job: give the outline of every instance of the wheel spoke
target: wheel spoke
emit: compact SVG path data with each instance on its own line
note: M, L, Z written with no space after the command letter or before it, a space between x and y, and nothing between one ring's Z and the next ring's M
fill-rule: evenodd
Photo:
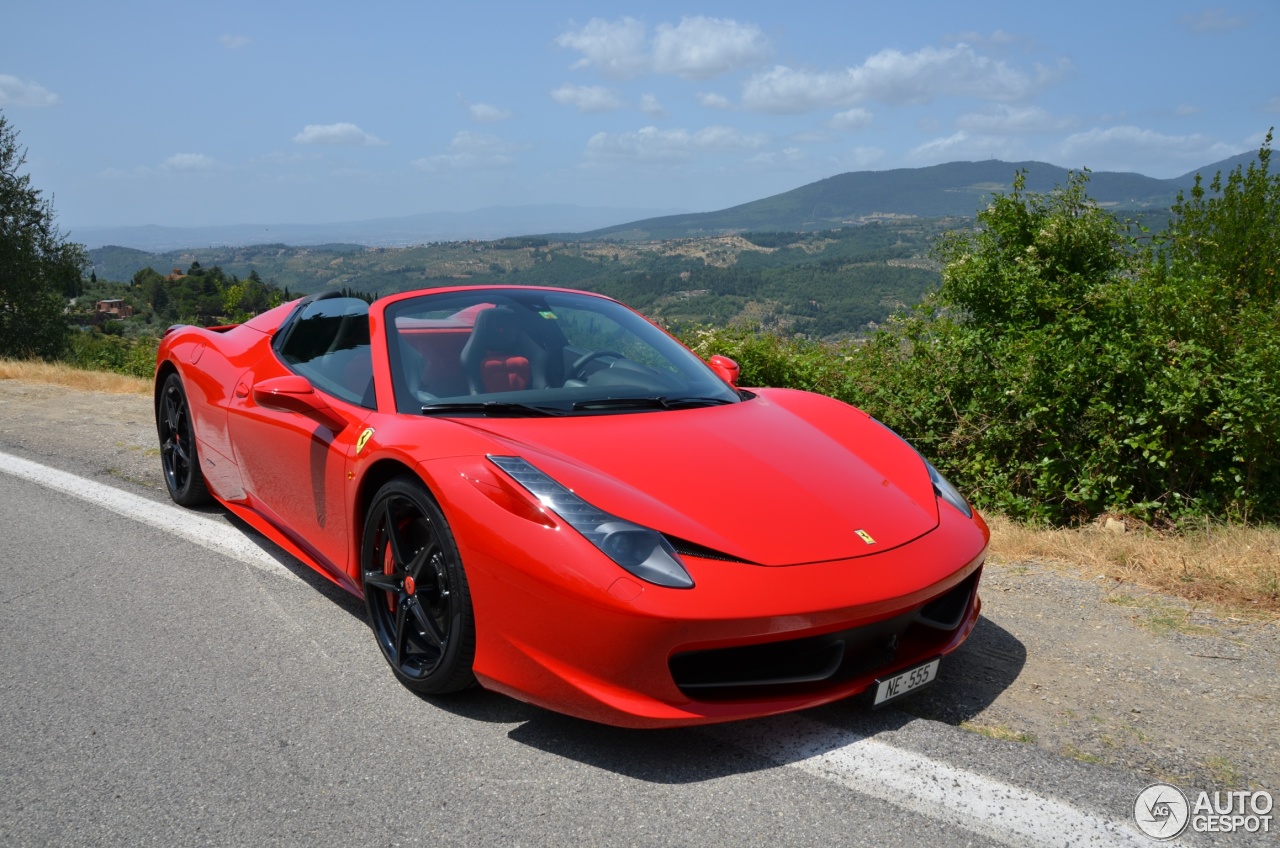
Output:
M388 499L384 505L383 515L382 519L387 540L391 548L393 564L396 570L402 570L405 565L399 531L394 514L391 508L391 499Z
M411 562L406 565L405 570L408 575L413 577L415 581L419 580L423 566L439 549L438 541L433 537L430 542L415 554Z
M165 415L166 423L171 435L176 433L178 428L178 405L172 391L165 397Z
M364 584L368 587L393 592L399 591L400 586L399 579L394 575L389 575L377 570L364 572Z
M189 466L190 464L189 456L185 445L180 441L175 439L172 444L172 449L174 453L184 466Z
M422 635L438 649L443 649L446 636L432 616L428 612L421 603L414 602L410 608L414 618Z
M398 664L403 664L405 660L406 636L405 626L406 620L406 608L410 606L416 606L411 599L406 599L397 604L395 615L393 645L393 653Z

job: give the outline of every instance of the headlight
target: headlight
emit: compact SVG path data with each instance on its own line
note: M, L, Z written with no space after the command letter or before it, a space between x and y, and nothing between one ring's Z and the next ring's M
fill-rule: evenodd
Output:
M665 538L656 531L619 518L594 507L520 457L489 455L488 459L510 476L544 505L562 518L617 564L633 575L656 585L673 588L692 588L694 583L676 552Z
M936 494L941 499L949 503L970 519L974 516L972 509L965 499L953 485L943 477L939 471L926 459L925 463Z

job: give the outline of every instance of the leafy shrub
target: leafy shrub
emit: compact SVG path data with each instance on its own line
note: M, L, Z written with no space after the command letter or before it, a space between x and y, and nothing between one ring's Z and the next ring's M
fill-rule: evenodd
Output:
M126 337L104 334L96 330L72 334L64 360L75 367L93 370L110 371L149 379L154 375L159 339L144 336L136 337Z

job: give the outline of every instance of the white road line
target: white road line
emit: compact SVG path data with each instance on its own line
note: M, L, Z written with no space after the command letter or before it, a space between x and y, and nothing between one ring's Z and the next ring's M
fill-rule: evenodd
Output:
M174 535L265 572L297 580L297 576L242 532L226 524L194 512L154 501L68 473L0 452L0 470L12 475L97 505L125 517Z
M1108 821L1061 802L857 733L829 726L795 714L734 725L731 732L719 731L721 740L746 748L765 757L915 812L952 822L1007 845L1044 847L1051 846L1130 846L1148 848L1154 843L1128 824Z
M1152 842L1127 825L1104 820L1064 803L850 731L793 715L709 729L722 740L772 760L923 815L948 821L1009 846L1130 846L1150 848ZM0 452L0 470L105 508L261 570L294 579L300 579L241 532L232 527L190 511L155 502L124 491Z

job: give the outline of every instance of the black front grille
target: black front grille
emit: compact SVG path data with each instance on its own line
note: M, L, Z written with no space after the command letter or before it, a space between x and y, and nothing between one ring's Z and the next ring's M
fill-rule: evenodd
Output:
M902 650L907 656L922 655L942 646L961 623L970 607L979 576L977 571L952 589L920 606L889 619L828 634L737 647L685 652L672 656L669 665L673 679L682 692L693 699L705 701L771 697L822 689L851 678L867 675L892 664Z
M808 686L823 685L864 674L893 662L899 641L915 620L916 610L873 624L824 635L739 647L688 652L672 656L670 667L675 682L684 693L699 700L711 700L740 697L767 697L771 690L792 690Z
M968 608L979 577L979 572L975 572L948 592L929 602L920 609L918 619L921 624L940 630L951 631L960 625Z

